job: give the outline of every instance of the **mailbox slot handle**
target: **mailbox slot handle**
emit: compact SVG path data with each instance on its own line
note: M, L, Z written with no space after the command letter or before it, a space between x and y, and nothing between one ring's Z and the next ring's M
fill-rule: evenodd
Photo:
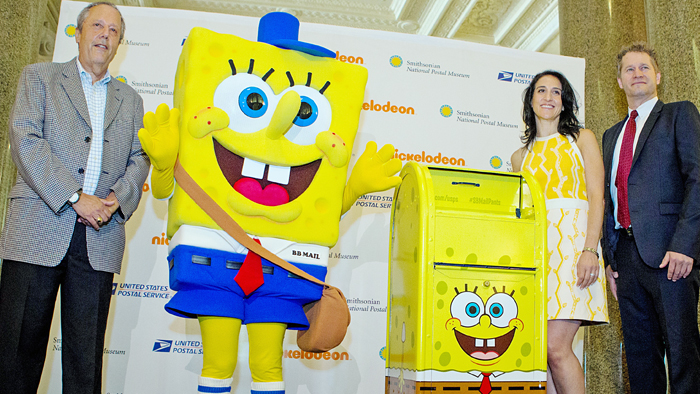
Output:
M469 268L481 268L501 270L516 271L524 271L533 272L538 269L535 267L513 267L490 265L468 264L449 263L441 262L434 262L434 268L443 267Z

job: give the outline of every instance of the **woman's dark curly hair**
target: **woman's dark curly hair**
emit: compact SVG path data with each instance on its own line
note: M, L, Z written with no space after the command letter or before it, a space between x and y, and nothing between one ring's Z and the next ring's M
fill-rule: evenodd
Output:
M564 75L556 71L551 70L547 70L535 75L527 89L523 93L523 120L526 126L526 129L521 139L527 148L533 143L537 135L536 122L536 115L532 106L532 100L536 87L537 82L544 76L549 75L558 79L562 86L562 111L559 118L558 132L563 135L571 135L576 140L582 127L579 122L576 116L579 108L577 102L575 93L571 85Z

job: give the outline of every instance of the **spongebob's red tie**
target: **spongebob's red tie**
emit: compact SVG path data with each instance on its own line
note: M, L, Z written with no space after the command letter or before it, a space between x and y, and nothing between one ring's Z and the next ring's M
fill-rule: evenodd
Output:
M261 257L255 253L249 250L239 271L234 279L239 285L245 294L248 295L264 284L264 281L262 269ZM259 244L261 243L257 238L253 240Z
M481 384L479 388L479 392L482 394L487 394L491 393L492 389L492 388L489 377L492 373L482 373L483 377Z

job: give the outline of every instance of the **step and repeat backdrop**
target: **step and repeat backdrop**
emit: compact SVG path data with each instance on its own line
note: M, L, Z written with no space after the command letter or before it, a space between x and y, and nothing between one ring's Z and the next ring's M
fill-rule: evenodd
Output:
M564 73L575 87L582 105L585 60L438 38L302 23L299 40L317 44L336 52L338 60L362 65L370 71L352 163L361 153L367 141L393 144L398 159L488 170L510 171L510 154L520 146L522 93L533 76L544 69L555 69ZM127 246L122 273L115 276L104 358L104 393L119 394L195 393L202 364L201 338L197 320L175 318L162 308L173 294L168 282L168 240L166 236L167 202L152 198L147 180L139 209L127 224ZM362 196L341 221L340 240L330 251L327 281L341 289L347 297L353 320L344 343L327 354L304 353L295 345L296 332L289 332L285 341L283 365L288 394L327 394L382 393L384 385L385 366L384 355L387 301L387 265L392 191ZM161 102L172 106L174 76L180 52L191 28L198 26L256 41L258 18L187 11L136 7L120 7L127 25L125 37L110 68L110 74L128 84L142 95L146 111L154 111ZM77 15L87 3L63 1L53 61L66 62L78 54L74 35ZM60 393L61 335L57 316L53 325L40 393ZM233 393L248 393L251 379L247 363L248 346L246 332L242 329L238 366L234 375Z

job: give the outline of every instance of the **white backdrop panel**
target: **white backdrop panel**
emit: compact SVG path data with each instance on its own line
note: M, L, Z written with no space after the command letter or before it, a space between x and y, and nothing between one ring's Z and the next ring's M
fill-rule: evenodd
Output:
M440 156L469 168L510 170L509 155L520 146L522 93L533 75L545 69L557 69L567 76L582 99L584 92L584 60L438 38L302 23L299 39L335 50L343 60L360 63L370 70L354 157L360 154L368 140L393 144L401 160ZM114 394L194 393L202 364L201 339L197 322L168 315L162 307L173 293L168 286L167 247L165 237L167 203L151 198L147 182L140 207L127 225L127 247L121 276L116 275L105 350L104 393ZM352 323L346 340L325 359L307 359L297 348L292 331L285 341L284 371L288 394L383 393L387 268L391 191L362 197L341 222L341 238L330 253L328 281L346 293L352 312ZM118 77L142 93L146 111L154 111L159 103L171 105L174 75L181 47L192 27L199 26L256 41L258 18L254 18L187 11L134 7L120 7L127 25L125 38L109 70L113 77ZM64 63L78 54L73 34L77 15L87 3L63 1L53 60ZM40 393L60 393L60 327L55 319ZM243 330L232 392L249 393L250 375L247 366L247 338Z

